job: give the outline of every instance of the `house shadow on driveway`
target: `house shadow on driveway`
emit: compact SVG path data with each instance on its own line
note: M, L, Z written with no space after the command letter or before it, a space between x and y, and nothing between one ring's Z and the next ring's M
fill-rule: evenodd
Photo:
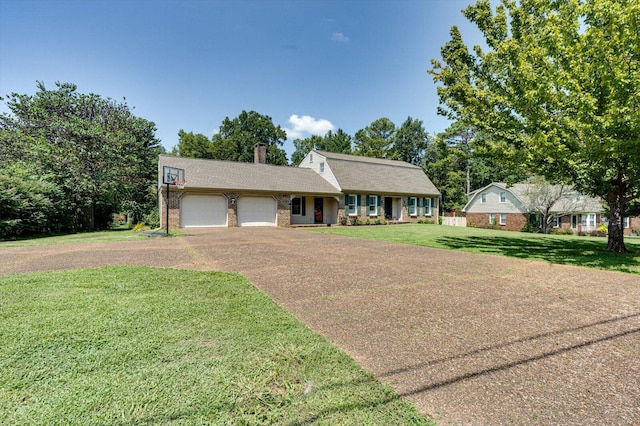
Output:
M586 267L629 273L640 274L640 255L631 251L627 253L612 253L606 251L606 240L547 238L532 239L491 236L480 237L476 236L462 237L439 237L436 242L450 249L500 255L528 260L545 261L558 264Z

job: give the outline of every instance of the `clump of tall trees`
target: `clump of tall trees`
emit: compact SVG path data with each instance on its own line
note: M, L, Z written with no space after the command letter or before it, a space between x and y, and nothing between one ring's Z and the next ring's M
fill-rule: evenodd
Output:
M34 95L11 93L5 100L10 113L4 113L0 117L0 238L39 233L103 229L110 225L113 213L125 211L139 219L154 208L156 201L157 157L163 149L156 137L154 123L135 116L127 104L93 94L78 93L76 85L68 83L56 83L56 89L48 89L39 81Z
M485 46L467 47L458 28L451 27L451 39L441 48L442 60L433 60L430 72L438 87L442 114L471 125L487 136L485 148L504 165L517 164L556 183L570 184L579 192L599 197L609 206L608 251L625 252L622 221L633 201L640 197L640 86L640 55L637 30L640 23L640 3L636 0L580 0L564 1L542 0L503 0L494 10L489 0L482 0L464 9L463 14L483 32Z

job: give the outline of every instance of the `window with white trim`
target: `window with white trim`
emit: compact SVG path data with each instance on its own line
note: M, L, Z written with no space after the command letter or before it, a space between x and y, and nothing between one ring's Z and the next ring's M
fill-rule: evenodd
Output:
M371 216L377 216L378 214L378 196L376 195L369 195L368 198L368 215Z
M417 216L417 197L409 197L408 202L408 214L411 216Z
M503 214L505 213L501 214L500 213L499 219L500 217L500 225L506 225L507 219L507 214Z
M506 201L506 192L500 192L500 203L505 203Z
M596 214L594 213L590 213L588 214L582 214L581 221L582 226L585 228L590 230L595 229Z
M552 228L560 228L562 224L561 217L559 216L553 216L551 219L551 224Z
M357 216L357 195L352 194L348 194L350 195L347 195L347 215L352 216Z
M482 195L481 193L481 203L486 203L487 201L487 196L484 192Z
M578 215L571 215L571 228L573 229L577 229L578 223Z
M489 216L489 222L491 225L495 225L496 223L496 217L495 213L490 213Z
M431 216L432 214L432 209L431 211L433 199L429 198L425 198L424 201L424 215L427 216Z
M623 220L623 228L627 229L630 228L630 217L624 217Z

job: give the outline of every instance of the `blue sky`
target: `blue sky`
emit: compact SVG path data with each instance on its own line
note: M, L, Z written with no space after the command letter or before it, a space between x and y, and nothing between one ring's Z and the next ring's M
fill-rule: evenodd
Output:
M432 58L440 58L440 48L449 38L450 26L459 25L467 44L478 44L478 32L459 12L473 0L244 0L230 1L50 0L46 1L0 0L0 96L13 92L34 94L38 80L53 90L56 81L75 83L81 93L94 93L117 100L125 99L136 115L155 122L157 129L156 135L169 151L176 143L179 129L212 136L225 117L235 118L242 110L253 110L272 117L274 123L286 129L289 137L284 147L290 157L293 150L292 140L341 128L351 135L380 117L388 117L398 126L409 116L423 120L425 128L430 133L440 132L448 126L447 120L437 115L438 98L433 80L427 73Z

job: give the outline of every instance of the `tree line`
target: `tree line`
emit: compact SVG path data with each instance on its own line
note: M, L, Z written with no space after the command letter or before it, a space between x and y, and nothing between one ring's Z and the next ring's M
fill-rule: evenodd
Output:
M0 117L0 238L42 233L65 232L106 228L110 225L113 213L125 211L140 219L155 208L156 202L155 182L157 173L157 157L163 149L155 135L155 126L153 122L135 116L125 102L119 102L93 94L80 94L72 83L56 83L56 89L48 90L42 82L37 82L37 92L33 95L11 93L5 101L12 114L3 113Z
M230 161L253 162L253 146L259 142L267 144L268 148L267 162L271 164L297 166L312 149L371 157L399 160L422 167L442 194L441 206L444 211L461 210L467 202L467 193L497 180L515 181L526 177L526 171L519 169L506 169L486 155L479 147L483 137L476 129L460 122L455 122L443 133L432 135L425 130L423 121L409 117L399 126L386 117L380 118L351 135L341 129L329 131L324 136L314 135L293 141L294 150L288 163L285 152L281 147L287 138L285 130L273 124L271 117L252 111L244 111L237 117L224 119L217 133L211 139L202 134L180 130L178 143L171 152L179 156Z
M466 194L493 181L514 182L533 175L544 176L549 182L570 185L578 191L602 199L608 207L608 251L624 252L623 218L640 212L640 55L637 32L640 16L640 3L635 0L568 1L534 0L505 1L493 8L489 0L480 0L462 11L484 36L484 46L467 47L457 26L450 29L450 39L441 49L441 60L433 59L430 71L441 102L437 112L451 119L453 125L441 134L429 136L421 121L410 117L398 127L384 116L350 136L341 130L294 141L293 165L300 161L311 148L375 157L397 159L421 166L442 193L444 210L460 209L466 201ZM40 82L35 96L11 94L6 102L12 114L0 115L0 236L56 230L75 230L107 226L111 213L123 209L142 215L155 201L155 163L162 148L155 136L155 123L134 116L127 105L94 94L80 95L73 84L57 84L57 90L48 90ZM289 165L283 147L287 133L268 116L246 110L234 119L225 118L213 138L180 130L175 155L236 161L252 161L255 142L268 144L267 161L272 164Z

